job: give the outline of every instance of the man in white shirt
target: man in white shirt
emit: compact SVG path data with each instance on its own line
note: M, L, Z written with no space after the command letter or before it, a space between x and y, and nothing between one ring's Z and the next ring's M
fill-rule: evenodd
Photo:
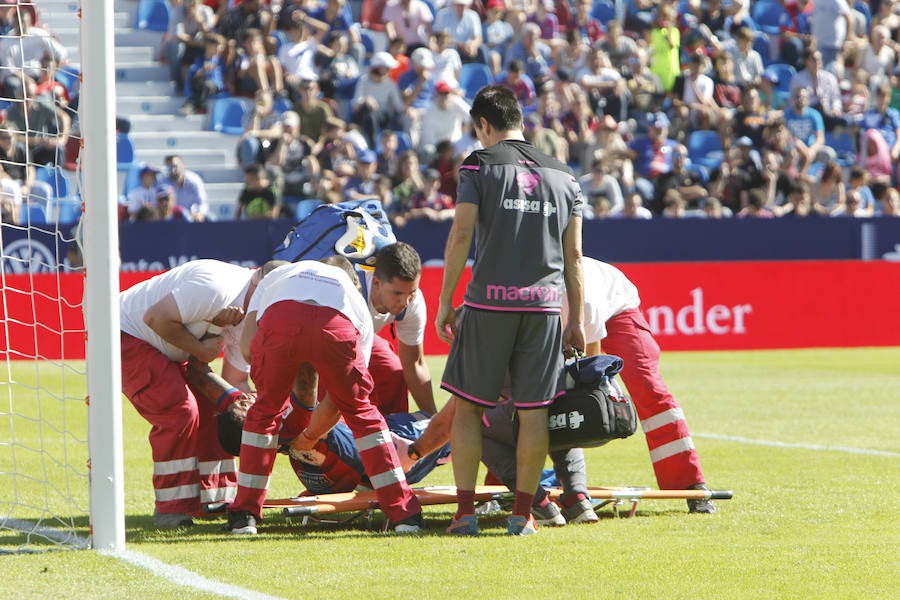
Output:
M471 119L469 115L470 106L452 85L444 81L439 81L435 87L436 96L432 105L425 109L421 121L420 146L425 153L433 153L436 146L441 140L448 140L456 144L462 139L464 133L471 123Z
M285 261L271 261L256 271L215 260L197 260L186 263L125 290L120 295L122 390L137 410L153 426L149 437L154 461L153 482L156 497L154 524L159 527L175 527L193 524L190 517L201 514L201 504L232 500L234 495L236 479L233 459L218 445L214 414L216 407L198 401L186 382L184 366L190 356L207 363L215 359L224 346L226 367L222 375L230 384L246 387L248 367L240 355L236 330L241 327L245 311L256 286L266 273Z
M367 366L375 333L368 307L359 292L359 282L351 263L342 257L328 257L321 262L301 261L278 268L262 281L247 309L247 321L241 339L241 351L251 363L251 375L257 387L257 400L247 412L242 438L238 493L229 510L227 530L234 534L255 534L277 451L279 425L296 382L308 379L313 368L328 393L315 410L307 427L290 444L295 452L309 451L342 417L354 436L364 466L382 509L400 534L414 532L423 526L420 504L407 483L385 420L368 398L374 385Z

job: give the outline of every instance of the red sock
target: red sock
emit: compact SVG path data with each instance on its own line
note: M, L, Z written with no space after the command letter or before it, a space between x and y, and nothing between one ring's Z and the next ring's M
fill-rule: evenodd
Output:
M464 515L470 515L474 514L475 490L463 490L457 489L457 496L458 508L455 519L456 517L458 519Z
M531 508L534 496L534 494L525 493L517 490L515 496L515 503L513 507L512 514L515 515L527 516L531 514Z
M586 495L582 493L577 493L572 496L560 498L564 507L569 508L582 500L588 499Z

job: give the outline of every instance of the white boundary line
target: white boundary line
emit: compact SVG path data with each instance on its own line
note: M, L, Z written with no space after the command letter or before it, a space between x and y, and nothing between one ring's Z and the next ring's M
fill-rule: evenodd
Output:
M168 564L145 554L125 549L124 551L100 550L101 554L125 561L133 565L150 571L155 574L179 585L217 594L224 597L246 600L280 600L273 596L240 587L211 580L191 571L178 566Z
M768 440L759 440L736 436L730 436L717 434L693 433L693 437L735 442L756 445L773 447L810 450L819 451L830 451L873 456L900 457L898 452L839 446L794 443L790 443Z

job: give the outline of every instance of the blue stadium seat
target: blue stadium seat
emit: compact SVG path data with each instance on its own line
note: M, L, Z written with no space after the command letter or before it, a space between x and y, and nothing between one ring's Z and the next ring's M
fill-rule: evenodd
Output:
M37 166L35 170L35 177L37 181L41 181L49 185L52 191L53 197L47 200L69 197L69 186L67 178L60 167L56 167L49 164L42 166Z
M695 130L690 132L686 145L688 149L689 157L692 163L700 165L712 171L719 168L724 158L724 154L722 141L718 133L714 130Z
M77 95L80 89L80 70L76 67L72 65L62 65L55 74L55 79L66 87L70 97Z
M837 163L843 168L848 168L854 165L856 161L857 155L856 145L852 136L846 132L836 135L832 132L825 132L825 144L835 150Z
M116 137L116 157L118 170L127 170L135 161L135 149L133 143L127 134L119 133Z
M82 212L82 203L80 199L74 198L62 198L51 201L48 207L48 213L58 224L75 224L79 219Z
M461 68L459 81L460 87L464 90L466 97L469 101L473 100L478 91L483 87L492 84L494 81L493 73L490 67L481 63L464 63Z
M598 0L600 1L595 1L590 16L592 18L599 22L605 27L609 21L615 18L616 12L614 4L604 0Z
M759 0L753 7L751 16L757 25L758 29L770 35L780 35L781 31L781 26L790 23L790 15L781 3L776 0Z
M34 202L30 202L23 212L25 213L19 217L22 224L31 225L42 225L48 223L47 214L46 210L43 204Z
M796 69L792 66L784 63L772 63L765 68L766 73L777 75L778 81L775 89L786 103L789 99L790 81L796 73Z
M369 30L365 29L360 29L360 35L361 41L365 49L367 57L372 55L375 50L375 39L373 35Z
M167 0L139 0L136 16L135 28L139 30L144 30L164 32L168 31L168 27L170 16L170 8Z
M769 37L764 31L756 31L752 47L760 54L764 67L771 65L771 49Z
M228 97L224 97L214 101L211 109L209 129L215 131L231 135L239 136L243 134L245 128L244 121L246 116L251 109L252 104L250 100L244 98Z
M406 151L412 149L412 142L410 137L408 133L401 130L394 131L397 136L398 146L397 153L401 153Z
M275 29L277 30L272 31L272 37L276 39L275 50L276 55L281 46L289 40L289 38L286 32L281 30Z

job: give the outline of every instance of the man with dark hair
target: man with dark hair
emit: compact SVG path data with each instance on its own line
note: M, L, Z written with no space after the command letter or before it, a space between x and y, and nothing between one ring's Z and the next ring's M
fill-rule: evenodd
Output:
M408 411L408 393L412 394L418 408L433 416L436 410L430 372L425 362L424 337L427 315L426 300L418 290L422 269L421 260L416 250L408 243L399 242L383 247L376 256L374 271L365 270L359 274L363 292L376 332L387 326L391 327L389 337L375 336L369 368L375 383L375 389L370 397L383 415Z
M309 380L316 375L328 393L310 417L309 423L290 444L296 452L310 451L337 423L342 415L353 434L362 461L382 508L398 533L417 532L423 525L420 504L408 486L384 419L368 399L374 385L367 366L374 336L371 317L346 268L315 261L301 261L280 268L263 280L250 302L241 342L242 355L251 362L251 375L257 387L257 400L247 412L241 440L237 495L229 511L227 530L234 534L255 534L277 450L277 434L293 388L310 390ZM311 398L303 403L311 406Z
M536 150L522 135L522 112L513 92L502 86L488 86L478 91L470 112L475 133L484 148L469 155L460 167L456 214L446 245L444 276L435 323L439 338L452 344L441 387L452 393L457 404L452 426L453 466L457 489L458 510L447 532L473 536L479 532L474 509L474 492L482 450L481 423L483 409L496 404L507 372L511 373L512 391L520 421L517 448L516 501L506 530L513 536L536 533L531 507L548 449L547 407L562 390L563 347L569 352L584 350L581 226L582 192L567 165ZM478 251L459 317L453 307L453 296L476 235ZM564 285L573 311L564 329L559 314Z

